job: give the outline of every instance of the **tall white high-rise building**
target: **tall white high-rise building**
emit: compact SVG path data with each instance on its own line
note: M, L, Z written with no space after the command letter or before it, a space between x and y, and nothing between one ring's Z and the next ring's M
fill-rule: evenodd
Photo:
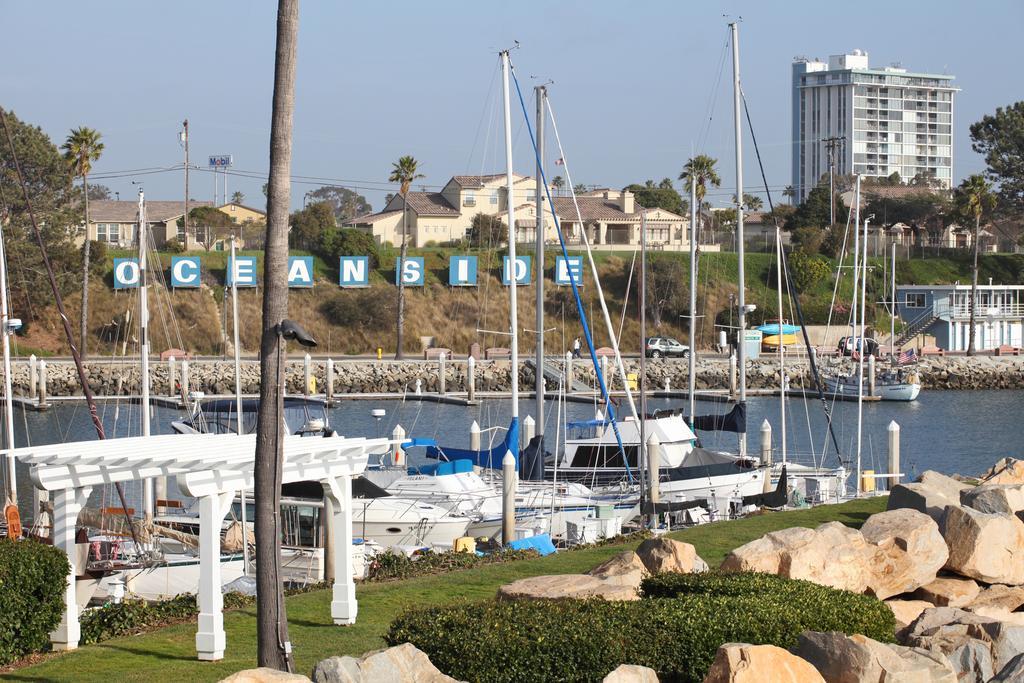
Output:
M827 63L816 59L796 58L792 66L792 172L796 201L802 201L829 169L829 155L834 155L834 173L884 177L897 172L905 183L916 177L932 177L947 189L952 183L953 147L952 133L954 93L959 90L952 85L953 76L910 72L899 66L870 68L867 52L856 50L848 54L830 56Z

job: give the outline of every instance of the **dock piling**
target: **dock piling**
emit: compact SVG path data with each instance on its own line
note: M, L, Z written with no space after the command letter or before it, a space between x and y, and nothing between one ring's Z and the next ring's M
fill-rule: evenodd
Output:
M890 476L889 483L889 489L900 483L900 438L901 426L894 420L889 423L887 430L888 442L888 467Z
M38 385L38 407L41 409L47 407L47 365L45 360L40 359L38 363L39 382Z
M479 452L481 444L480 427L478 423L474 420L470 427L470 446L471 450Z
M335 371L333 359L329 358L326 361L326 378L325 395L328 405L332 404L333 402L334 383Z
M181 363L181 387L182 395L188 399L189 395L189 363L188 359L183 359Z
M868 366L868 391L870 396L876 396L876 364L874 355L869 355L867 360Z
M174 356L170 356L167 361L168 369L168 392L167 396L172 398L176 396L176 370L177 372L176 364L176 360Z
M37 387L38 365L38 360L35 354L31 354L29 358L29 398L32 399L37 398Z
M445 352L440 352L438 359L438 394L443 397L446 393L446 362Z
M391 465L397 468L401 468L405 466L404 450L402 448L401 443L405 441L406 437L406 432L400 424L397 423L392 433L392 439L398 442L392 447L391 456Z
M470 402L475 401L475 358L471 355L467 362L467 397Z
M571 351L566 353L565 374L565 390L568 395L574 393L574 381L573 358Z
M761 440L760 445L761 452L760 457L762 467L767 469L772 466L772 427L768 420L764 419L760 429L760 436ZM771 490L771 475L766 472L764 484L764 491L767 492Z
M304 354L303 362L304 394L307 398L310 396L312 384L312 376L311 357L309 353Z
M536 422L532 415L527 415L523 421L523 432L522 439L525 444L529 444L536 434Z
M516 461L510 450L505 453L502 462L502 501L503 505L502 526L502 545L506 546L514 539L515 517L515 496L517 485Z
M655 505L660 502L660 470L661 448L660 441L656 434L652 432L647 441L647 457L650 483L649 498L650 502ZM652 513L650 521L653 525L657 523L658 513Z
M729 400L736 400L737 384L737 358L735 353L731 353L729 357Z

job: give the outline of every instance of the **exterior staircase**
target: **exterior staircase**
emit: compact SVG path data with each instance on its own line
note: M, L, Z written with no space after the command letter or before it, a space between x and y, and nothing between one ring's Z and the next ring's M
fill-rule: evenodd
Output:
M925 330L929 327L941 317L938 311L933 307L927 309L919 316L906 325L902 331L897 334L895 340L890 339L884 346L892 345L897 349L901 348L905 343Z

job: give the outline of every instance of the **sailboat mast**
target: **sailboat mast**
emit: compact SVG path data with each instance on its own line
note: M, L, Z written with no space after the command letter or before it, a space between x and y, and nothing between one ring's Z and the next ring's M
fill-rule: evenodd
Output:
M695 365L696 343L696 313L697 251L697 224L698 216L696 190L696 179L691 177L690 190L690 240L689 305L688 334L689 351L688 366L688 381L689 419L691 431L694 427L695 421Z
M787 379L785 371L782 315L783 311L783 298L782 275L783 267L781 229L777 223L776 227L777 287L778 325L778 352L780 379L780 432L781 458L784 466L787 460L786 421Z
M141 372L140 376L141 396L141 420L142 436L149 436L151 432L150 419L149 374L149 348L148 329L149 315L148 308L147 245L148 239L145 206L144 190L140 189L138 203L138 256L140 303L139 330ZM143 484L143 505L146 522L151 521L155 510L153 479L144 479Z
M242 394L240 370L240 349L237 280L232 276L232 302L235 390L236 412L236 430L238 435L244 435L244 429L242 407ZM243 486L240 491L240 515L242 531L243 563L243 574L247 576L249 572L249 559L246 496L245 488ZM235 236L231 234L231 268L235 268L236 256L236 249Z
M647 449L646 421L647 411L646 352L646 238L647 232L646 219L647 211L645 207L641 212L640 261L639 302L640 330L640 345L639 378L638 388L640 392L640 418L638 422L639 434L639 454L638 467L647 469L650 474L650 482L652 494L655 486L653 466L649 462L650 455Z
M6 493L9 501L17 507L16 460L9 450L15 447L14 438L13 404L9 334L13 333L9 328L9 318L6 255L2 227L2 221L0 221L0 335L2 335L5 407L4 424L6 446L9 451L6 460Z
M892 244L891 257L890 280L891 284L890 289L890 304L889 308L890 320L890 354L893 360L896 358L895 337L895 325L896 303L895 293L896 279L895 273L896 263L896 243L894 240Z
M854 219L854 251L853 290L851 316L851 322L850 351L851 355L858 350L857 329L860 264L860 194L861 178L859 173L856 178L854 205L855 214ZM856 484L855 489L858 496L861 492L860 466L861 462L861 442L860 405L863 391L858 390L858 418L856 448L856 470L855 474ZM860 351L863 352L863 340L860 344Z
M509 51L501 52L504 128L506 165L508 241L510 318L511 338L510 350L511 372L511 404L513 422L517 422L519 415L518 348L517 276L517 266L514 212L514 187L510 106L509 73L510 68ZM518 456L518 443L513 443L509 445L516 450L512 454Z
M737 301L738 311L737 358L739 369L739 402L746 403L746 367L745 332L746 328L744 223L743 208L743 174L742 151L741 104L739 49L738 38L738 23L734 22L730 24L732 40L734 112L735 158L736 174L736 214L737 226L736 230L738 269L738 294ZM746 455L747 445L745 432L740 432L739 437L739 455Z
M543 169L544 149L544 100L546 96L546 86L541 85L535 88L536 109L535 114L536 139L537 149L535 196L536 219L535 226L535 286L536 290L535 317L536 337L535 356L536 434L543 442L545 419L544 391L545 387L544 370L544 251L545 246Z
M866 338L866 282L868 270L867 265L868 241L868 224L873 216L869 216L864 219L863 231L863 251L861 259L860 324L859 334L858 373L858 409L857 432L857 470L858 492L862 491L861 472L863 420L864 374L864 358L870 351Z

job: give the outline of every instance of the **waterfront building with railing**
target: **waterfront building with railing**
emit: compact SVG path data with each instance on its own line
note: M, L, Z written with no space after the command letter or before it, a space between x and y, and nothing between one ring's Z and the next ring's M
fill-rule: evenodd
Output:
M971 290L970 284L956 283L947 285L897 285L897 308L900 319L904 322L904 330L897 337L897 345L901 346L917 337L933 337L935 346L946 351L964 351L968 349ZM975 314L975 346L978 351L997 349L1002 346L1019 347L1024 346L1024 285L998 285L986 284L977 286Z

